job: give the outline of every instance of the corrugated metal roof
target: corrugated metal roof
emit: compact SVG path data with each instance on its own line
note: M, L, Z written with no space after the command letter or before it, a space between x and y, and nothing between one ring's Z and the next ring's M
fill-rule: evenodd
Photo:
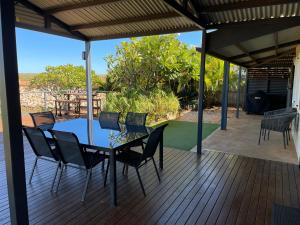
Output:
M264 19L268 19L286 17L300 16L300 1L265 1L233 0L197 0L197 4L199 5L200 12L205 19L208 23L206 24L212 25L241 22L248 21Z
M73 35L76 31L88 39L95 40L139 36L164 33L172 33L199 30L199 25L181 14L162 0L81 0L19 0L16 8L17 26L45 31L60 32L59 34L69 35ZM56 28L54 31L51 22L51 27L45 28L45 19L48 15L62 22L69 28L65 29ZM36 12L29 7L28 4L33 6L41 10L42 14ZM70 31L75 32L70 34Z
M288 65L291 61L292 54L278 58L277 56L293 48L300 43L300 21L300 1L294 0L268 0L264 1L254 0L175 0L46 0L16 0L16 17L17 25L26 28L89 40L96 40L170 33L198 30L203 27L221 29L229 24L238 24L256 21L269 21L269 26L282 17L286 21L276 28L276 34L264 29L260 37L248 29L247 37L237 43L219 41L219 36L215 40L223 45L215 43L213 54L218 57L223 57L232 62L248 67L267 65L262 63L265 59L268 65ZM233 33L227 33L226 38L230 40ZM277 60L273 62L269 61L273 56ZM290 21L292 17L297 21L292 23ZM277 35L277 41L273 38ZM273 48L279 46L277 50Z

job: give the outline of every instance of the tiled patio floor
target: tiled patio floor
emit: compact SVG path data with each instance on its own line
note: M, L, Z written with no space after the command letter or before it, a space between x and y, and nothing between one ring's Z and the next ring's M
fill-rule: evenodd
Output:
M286 150L283 146L283 142L282 133L272 132L271 131L270 140L266 141L262 140L260 145L258 145L258 139L260 126L260 122L263 116L255 115L248 115L242 112L239 119L236 119L232 114L228 119L228 126L226 132L219 129L212 133L208 138L204 140L203 145L204 149L214 150L224 152L232 153L245 156L263 159L279 161L290 163L298 164L296 152L293 140L290 141ZM196 152L196 147L191 150Z

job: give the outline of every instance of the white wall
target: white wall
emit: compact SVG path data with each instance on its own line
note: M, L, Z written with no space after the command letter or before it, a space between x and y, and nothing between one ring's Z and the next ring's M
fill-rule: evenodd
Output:
M299 113L300 111L300 44L296 49L296 56L294 60L295 69L294 78L293 88L292 103L292 107L297 108ZM300 127L299 125L297 130L296 130L293 125L293 137L297 153L298 159L299 161L300 157Z

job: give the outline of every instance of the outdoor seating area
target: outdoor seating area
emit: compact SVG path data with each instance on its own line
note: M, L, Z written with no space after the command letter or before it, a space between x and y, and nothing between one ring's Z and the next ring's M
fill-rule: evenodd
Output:
M116 112L101 112L98 120L89 121L89 119L82 118L64 121L60 122L56 122L54 116L50 110L49 112L31 113L34 127L23 127L23 130L35 155L36 155L29 181L30 184L39 159L44 159L58 164L53 172L53 179L51 187L51 191L58 192L62 176L67 167L74 167L86 171L86 179L81 199L84 203L93 168L102 162L102 172L104 172L105 164L105 160L107 159L104 184L106 186L109 167L110 169L110 186L113 204L117 206L117 185L116 162L120 162L124 164L123 173L125 176L125 169L128 173L128 166L135 168L143 194L146 195L143 183L139 172L139 168L145 165L148 160L152 161L155 170L159 180L160 178L156 163L153 157L160 142L163 143L163 132L168 123L164 124L155 128L146 127L147 113L139 113L129 112L126 116L125 123L121 124L119 120L120 113ZM159 163L161 170L163 167L163 148L161 144L160 149L160 159ZM130 149L138 146L142 147L142 153Z
M146 193L146 198L142 193L135 170L130 166L126 177L122 173L123 165L118 163L117 169L119 206L115 208L110 206L111 194L109 190L110 181L108 181L107 187L103 187L105 173L100 166L95 167L92 173L87 195L84 204L80 202L83 186L86 179L85 171L70 167L66 167L57 193L50 192L56 165L43 159L38 162L31 184L28 182L31 174L31 170L35 160L35 156L28 141L24 138L29 217L30 224L162 224L242 224L250 222L254 224L271 224L273 203L298 208L300 204L298 196L300 185L300 172L297 165L245 157L227 153L204 151L202 157L197 157L197 153L164 148L164 169L160 171L161 182L159 183L153 165L150 161L140 168L140 173ZM10 224L10 217L5 176L3 151L1 151L0 160L1 175L0 180L0 213L0 224ZM154 158L158 161L157 153Z
M1 96L0 169L0 224L24 225L35 224L134 224L242 225L298 225L300 216L300 128L298 123L300 106L300 1L290 0L222 0L82 0L78 1L0 0L0 82ZM219 108L217 123L208 123L205 110ZM26 35L25 30L42 33L43 45ZM22 46L28 47L25 52L33 52L39 47L43 54L24 55L20 50ZM182 116L192 113L195 122L185 121ZM25 116L32 119L32 126L22 121ZM27 74L24 65L31 69L35 74ZM234 116L230 116L229 107L234 108ZM52 43L50 38L58 38Z
M267 140L269 140L271 131L274 132L278 132L282 133L283 139L283 145L285 149L291 140L291 135L290 135L292 123L295 119L297 116L297 109L294 109L290 107L287 108L270 111L268 111L264 113L264 117L261 122L261 126L259 136L258 144L260 144L261 140L262 135L263 136L263 140L266 140L266 136L267 136ZM297 121L294 122L297 123Z

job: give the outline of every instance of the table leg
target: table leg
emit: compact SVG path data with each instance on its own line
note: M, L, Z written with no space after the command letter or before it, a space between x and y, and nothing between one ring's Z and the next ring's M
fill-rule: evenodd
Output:
M70 105L69 101L70 99L70 95L67 95L67 101L68 99L67 108L67 112L68 110L67 114L69 115L70 109Z
M57 101L55 99L55 115L58 116L57 113L58 113L57 110Z
M159 163L160 169L163 169L163 134L160 140L159 149Z
M59 105L59 116L62 116L62 106L60 102Z
M110 155L110 189L112 200L111 202L113 206L117 206L117 186L116 169L116 165L115 154L116 154L114 150L111 150Z

